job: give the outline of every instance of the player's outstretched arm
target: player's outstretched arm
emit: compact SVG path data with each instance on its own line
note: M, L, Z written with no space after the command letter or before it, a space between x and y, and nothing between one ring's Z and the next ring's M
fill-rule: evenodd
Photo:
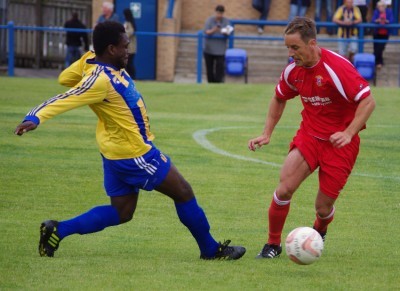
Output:
M274 95L270 102L269 106L269 110L267 116L264 129L263 134L258 137L249 140L248 147L251 151L255 151L256 149L268 144L269 144L272 133L276 125L279 121L283 113L287 101L281 99Z
M20 136L29 131L33 130L37 128L37 126L34 122L30 121L25 121L23 122L17 126L14 132L15 134Z

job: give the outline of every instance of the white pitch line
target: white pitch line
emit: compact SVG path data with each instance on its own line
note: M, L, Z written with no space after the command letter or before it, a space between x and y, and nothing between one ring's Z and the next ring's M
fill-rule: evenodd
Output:
M218 131L223 130L236 129L245 128L243 127L220 127L218 128L204 129L194 132L192 136L197 143L204 148L208 150L217 154L240 160L263 164L275 167L281 168L283 166L279 164L262 160L247 157L235 154L230 153L217 147L210 142L207 138L207 134ZM385 179L389 179L400 180L400 177L396 176L389 176L377 175L366 173L352 173L352 175L356 176L372 178Z
M235 158L235 159L248 161L258 163L269 165L275 167L279 167L279 169L282 165L257 159L245 157L240 155L232 154L219 148L215 146L207 139L206 135L209 133L217 131L224 129L236 129L239 127L223 127L225 128L220 128L206 129L200 130L193 133L193 137L197 143L208 150L217 154L227 156L231 158Z

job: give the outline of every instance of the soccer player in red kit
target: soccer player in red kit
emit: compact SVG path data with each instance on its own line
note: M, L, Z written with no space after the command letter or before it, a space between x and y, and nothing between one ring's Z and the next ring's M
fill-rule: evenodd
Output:
M310 18L298 17L289 23L285 30L285 44L288 49L289 55L294 61L287 66L282 73L274 95L271 99L263 133L259 137L249 140L248 145L249 149L253 151L262 146L269 144L273 130L280 119L284 110L287 100L300 96L303 105L302 120L299 129L290 145L289 152L281 170L279 183L275 191L268 211L269 225L268 241L256 258L274 258L279 256L282 251L281 244L281 237L284 224L290 208L290 202L295 191L306 178L319 167L319 187L315 202L316 218L313 226L321 235L325 239L327 228L334 218L335 209L334 204L345 184L355 163L359 150L360 139L357 132L365 128L365 124L375 107L375 102L371 94L368 82L362 78L353 65L347 60L334 52L321 48L317 45L315 24Z

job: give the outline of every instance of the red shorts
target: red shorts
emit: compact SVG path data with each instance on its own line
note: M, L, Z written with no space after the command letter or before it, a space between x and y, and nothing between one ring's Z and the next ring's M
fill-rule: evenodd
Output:
M312 172L319 167L319 186L321 191L329 197L336 199L346 183L355 163L359 150L360 139L358 135L355 135L349 144L341 148L336 148L328 141L319 139L312 136L300 129L297 133L290 145L290 151L294 148L298 148L308 164Z

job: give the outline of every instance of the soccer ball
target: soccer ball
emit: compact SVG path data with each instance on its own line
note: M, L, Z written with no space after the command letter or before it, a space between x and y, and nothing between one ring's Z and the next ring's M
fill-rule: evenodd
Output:
M290 232L287 237L285 245L287 254L290 259L294 262L301 265L309 265L318 260L321 255L323 248L324 244L322 238L318 232L312 228L308 227L298 227Z

